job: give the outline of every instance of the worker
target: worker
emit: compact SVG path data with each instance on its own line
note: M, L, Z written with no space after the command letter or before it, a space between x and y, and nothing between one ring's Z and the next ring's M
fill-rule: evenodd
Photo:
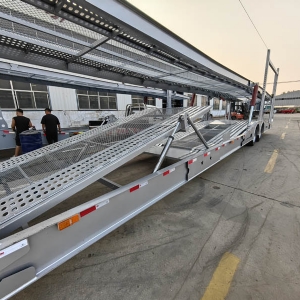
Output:
M46 138L49 145L58 141L58 132L61 133L60 123L58 118L54 115L51 113L51 109L50 108L46 108L45 110L45 114L42 119L41 122L43 131L46 135Z
M33 126L29 118L23 116L23 110L19 108L17 109L16 110L16 116L12 118L12 122L11 126L12 130L16 132L16 136L15 138L16 142L15 155L16 156L20 155L21 145L20 138L19 134L24 131L29 130L30 127L34 127Z

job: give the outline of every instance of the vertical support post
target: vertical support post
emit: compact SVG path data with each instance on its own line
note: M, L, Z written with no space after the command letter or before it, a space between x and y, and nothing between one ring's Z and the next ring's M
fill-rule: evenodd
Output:
M252 98L252 99L250 103L250 112L249 116L248 125L249 126L252 120L254 108L255 107L256 101L258 90L258 84L256 84L253 89Z
M267 78L268 74L268 70L270 62L270 49L268 49L267 54L265 70L263 86L263 91L261 101L261 103L259 115L259 120L263 120L264 110L264 106L266 91Z
M279 73L279 68L277 68L277 73L275 73L274 78L273 89L272 93L271 106L269 117L269 127L271 127L271 123L273 122L274 109L275 103L276 92L278 79Z
M172 108L172 104L171 97L172 91L171 90L167 90L167 104L166 108L168 109Z
M210 100L213 98L211 96L207 96L207 101L206 105L209 106L210 104ZM207 112L206 117L205 115L205 120L208 121L209 120L210 112L211 111Z
M227 112L228 120L231 120L231 103L232 102L228 101L226 103Z
M195 105L195 101L198 101L196 99L197 95L194 93L193 92L192 98L190 104L190 106L194 106Z

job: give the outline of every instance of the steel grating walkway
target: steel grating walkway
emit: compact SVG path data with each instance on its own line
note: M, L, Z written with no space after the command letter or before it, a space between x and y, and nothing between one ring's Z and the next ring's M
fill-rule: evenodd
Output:
M93 182L99 179L126 162L143 152L148 148L166 137L172 132L180 114L188 113L191 119L195 119L207 112L210 108L191 107L174 115L164 114L158 109L150 109L111 124L105 125L80 135L32 152L21 157L12 159L1 164L0 175L1 184L0 217L0 237L7 231L2 229L9 225L9 231L17 228L46 210L69 197Z

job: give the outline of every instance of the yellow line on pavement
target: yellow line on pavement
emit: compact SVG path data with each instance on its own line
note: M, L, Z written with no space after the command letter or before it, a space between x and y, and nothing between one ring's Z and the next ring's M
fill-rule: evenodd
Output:
M270 159L269 160L267 165L264 171L266 173L272 173L273 170L278 156L278 151L276 148L273 152L273 153Z
M238 265L240 261L240 259L234 255L228 252L226 252L222 257L204 294L201 300L224 300L228 293L230 286Z
M283 134L282 132L281 139L284 139L286 134L285 131Z

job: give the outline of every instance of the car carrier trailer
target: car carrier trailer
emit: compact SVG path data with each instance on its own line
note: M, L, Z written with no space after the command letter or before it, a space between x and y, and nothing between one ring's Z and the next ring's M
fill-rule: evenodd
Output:
M0 298L6 300L155 203L244 146L249 144L253 146L271 126L279 70L273 66L268 49L261 99L261 110L258 118L253 121L252 117L259 86L214 61L161 26L123 0L107 0L97 4L94 0L59 1L47 0L0 0L1 37L0 58L0 76L4 78L99 91L120 91L154 95L158 93L167 99L167 109L147 109L98 127L82 134L2 162L0 166ZM203 94L209 97L218 97L230 102L252 97L249 118L245 120L214 120L202 121L203 116L208 114L211 106L194 106L184 109L171 109L172 94L171 88L175 90ZM158 156L152 173L123 186L104 177L144 151ZM34 225L28 226L29 222L63 201L72 201L72 195L98 180L111 189L108 193L79 205ZM275 73L272 96L265 92L269 66ZM265 97L271 101L271 113L266 118L263 111ZM176 161L166 167L161 167L165 157L171 157ZM98 77L121 82L114 85L110 82L105 84Z
M176 114L141 131L100 151L95 151L91 143L89 151L82 145L73 144L75 148L81 148L72 153L64 154L70 149L69 145L55 145L43 148L45 152L58 148L55 157L61 155L63 159L76 159L80 154L85 158L47 176L49 170L37 171L32 177L44 175L43 180L38 180L23 187L17 186L5 197L1 199L1 233L4 237L0 242L0 294L1 298L6 299L40 278L150 206L180 187L245 145L259 140L264 124L262 120L249 123L245 121L216 121L192 122L208 111L210 107L202 109L193 107ZM161 154L153 173L124 186L120 186L104 178L103 175L123 164L133 157L151 147L149 152L158 154L160 149ZM113 191L26 229L26 223L96 180L109 186ZM161 115L151 109L134 115L135 125L123 126L129 122L125 118L122 123L114 126L105 125L80 136L81 140L90 133L105 134L114 131L120 132L131 131L140 126L139 119L143 122ZM32 164L32 168L38 165L41 158L41 151L37 150L22 159L22 163L16 162L17 158L2 162L2 172L13 170L14 173L25 165ZM169 157L177 158L177 162L161 170L159 165L167 153ZM8 234L23 225L23 230L11 235ZM7 178L6 184L11 187L13 183ZM61 141L67 144L68 140ZM86 153L82 154L84 148Z

